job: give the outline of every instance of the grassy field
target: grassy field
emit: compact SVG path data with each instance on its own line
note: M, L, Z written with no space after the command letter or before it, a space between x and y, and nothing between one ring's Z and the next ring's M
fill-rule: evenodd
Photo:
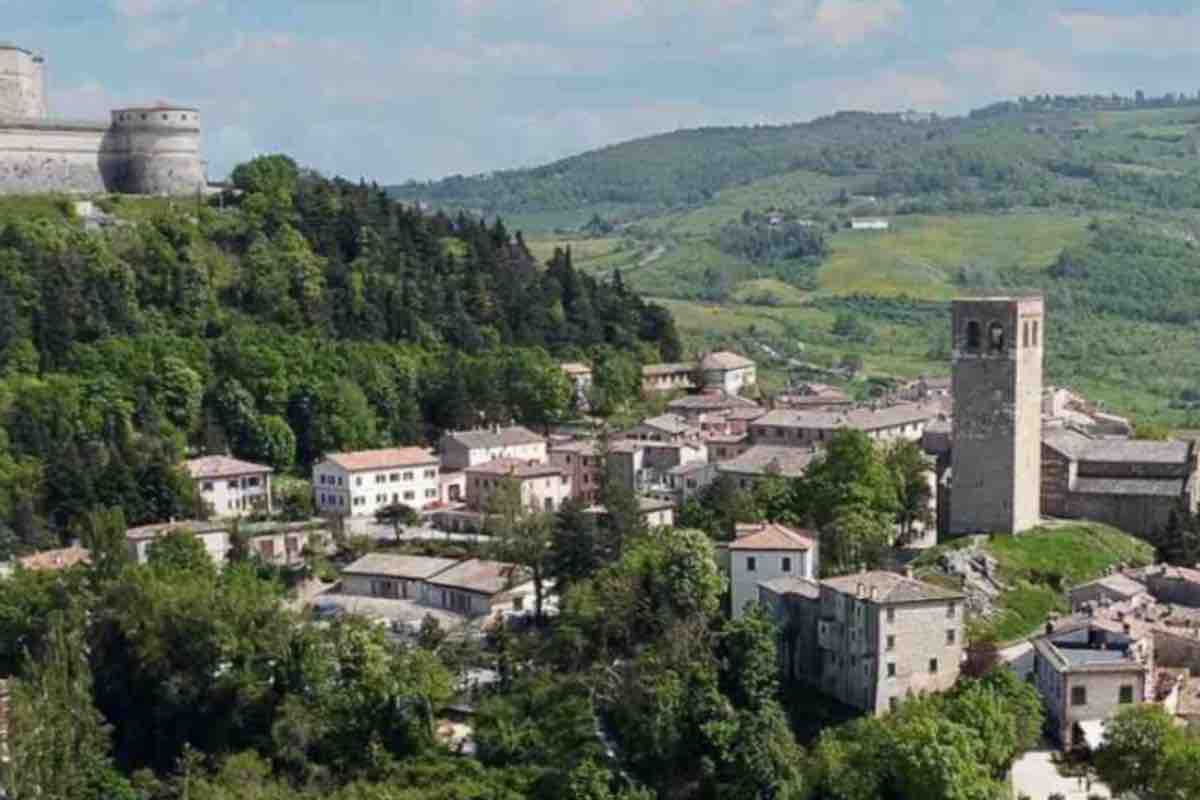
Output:
M1002 643L1019 640L1035 632L1050 612L1068 611L1066 592L1070 587L1100 577L1111 567L1119 564L1142 565L1152 562L1154 554L1151 545L1110 527L1095 523L1053 524L1018 536L994 535L987 538L982 548L997 560L999 577L1008 587L998 601L1000 612L992 618L969 621L972 639L993 637ZM966 546L970 539L955 541L926 552L915 562L919 576L940 576L934 565L939 555L947 549Z

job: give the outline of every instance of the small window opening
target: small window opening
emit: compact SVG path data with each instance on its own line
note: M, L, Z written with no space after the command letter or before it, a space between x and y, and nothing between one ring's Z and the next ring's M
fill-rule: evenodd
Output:
M1004 327L998 322L992 322L989 326L988 332L989 340L989 347L992 352L998 352L1003 350L1005 346L1005 334Z
M981 343L981 333L980 324L976 321L972 321L967 322L966 331L966 348L969 350L979 350Z
M1022 330L1022 348L1030 348L1030 323L1027 321L1023 323Z
M1032 338L1034 347L1039 347L1039 322L1035 320L1032 324Z

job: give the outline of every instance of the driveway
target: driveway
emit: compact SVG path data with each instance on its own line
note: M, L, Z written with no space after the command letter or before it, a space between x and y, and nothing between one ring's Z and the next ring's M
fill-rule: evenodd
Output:
M1012 779L1015 797L1027 796L1032 800L1046 800L1052 795L1058 794L1067 800L1088 800L1093 797L1112 798L1108 788L1093 778L1090 784L1075 777L1061 776L1052 760L1053 750L1041 749L1028 752L1013 764Z

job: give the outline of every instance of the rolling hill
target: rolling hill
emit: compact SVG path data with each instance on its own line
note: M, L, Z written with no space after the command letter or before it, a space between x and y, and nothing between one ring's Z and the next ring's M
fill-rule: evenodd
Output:
M523 229L535 255L547 259L557 247L570 247L576 266L595 274L620 270L627 284L669 306L691 348L735 344L764 362L768 386L782 385L794 360L819 368L861 357L866 376L910 376L947 369L946 301L960 292L1021 287L1043 290L1049 300L1048 380L1081 389L1124 414L1192 427L1200 373L1200 256L1194 247L1200 227L1200 111L1193 101L1047 97L992 106L958 119L848 112L793 126L687 130L625 143L532 169L392 188L395 196L447 208L502 215L509 226ZM819 248L790 253L780 241L801 229L821 241ZM885 232L850 230L851 217L887 217L891 228ZM833 320L848 314L862 323L853 337L834 335Z

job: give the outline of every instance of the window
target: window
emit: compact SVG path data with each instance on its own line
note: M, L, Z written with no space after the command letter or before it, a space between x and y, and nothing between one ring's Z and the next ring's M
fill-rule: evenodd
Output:
M892 678L896 677L896 666L894 662L887 662L887 677Z
M398 482L400 479L400 473L391 473L389 477L390 482Z
M1039 346L1039 323L1036 319L1032 324L1032 339L1034 348Z
M414 475L413 471L407 471L403 473L403 480L409 481L413 479Z
M205 482L202 486L202 492L209 492L213 491L213 482Z
M967 323L965 332L966 348L972 351L979 351L981 344L981 331L979 322L972 320Z
M989 324L988 332L989 342L989 349L993 352L997 352L1002 351L1005 347L1005 331L1003 325L998 322L994 321Z
M437 495L437 489L425 489L425 498L435 498Z
M414 499L415 495L414 491L404 491L404 500L410 500Z
M1071 688L1071 705L1076 706L1087 705L1087 692L1085 686L1075 686Z
M782 572L791 572L791 557L782 557Z
M747 557L746 563L747 571L752 572L756 571L756 557Z
M894 607L888 607L886 613L886 621L889 623L894 623L895 619L895 611Z
M890 651L894 650L895 646L895 635L888 635L886 638L886 650Z
M238 480L231 480L227 482L227 488L235 490L239 488Z
M947 611L946 615L947 619L951 619L955 618L957 608L955 603L950 603L947 607Z
M1022 347L1027 349L1030 345L1030 323L1026 320L1022 327Z
M357 486L361 486L362 484L362 478L363 477L359 476L355 478L355 485Z
M1122 685L1119 690L1119 704L1131 704L1134 700L1134 687L1131 685Z
M948 629L946 632L946 645L952 645L956 643L956 631L953 629Z
M938 671L938 661L935 657L935 659L930 659L929 664L929 672L932 674L936 674Z
M375 480L376 484L381 484L387 482L387 476L381 473L375 476Z
M424 477L428 479L432 479L437 477L437 471L434 469L427 469L424 473Z
M257 477L251 477L246 480L246 485L249 487L258 487L260 483L260 479Z

